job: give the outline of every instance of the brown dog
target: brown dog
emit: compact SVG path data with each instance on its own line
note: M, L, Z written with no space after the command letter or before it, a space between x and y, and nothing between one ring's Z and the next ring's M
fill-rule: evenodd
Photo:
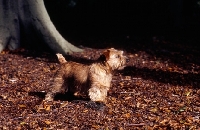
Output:
M60 54L57 54L58 59L61 64L61 66L58 70L53 82L51 90L46 94L45 100L50 101L52 101L54 96L56 93L67 92L67 91L74 94L75 95L80 96L87 96L92 100L90 101L100 102L104 102L106 98L107 94L107 92L111 86L112 74L113 70L120 70L124 68L126 62L126 58L123 54L123 51L119 51L113 48L112 48L103 52L103 53L98 60L90 65L86 65L79 63L68 61L66 61L64 57Z

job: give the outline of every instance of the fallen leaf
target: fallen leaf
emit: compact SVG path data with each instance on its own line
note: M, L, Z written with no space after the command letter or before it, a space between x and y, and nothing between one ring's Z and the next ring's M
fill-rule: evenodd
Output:
M18 104L19 107L22 108L26 108L26 105L22 104Z
M185 95L188 96L189 96L191 92L186 92Z
M51 122L47 120L43 122L45 122L45 124L50 125L51 123Z
M181 112L184 112L185 111L187 107L185 106L184 106L178 109L180 110L177 111Z
M125 97L125 100L128 100L132 98L130 95L129 97Z
M51 105L46 105L45 108L46 111L50 111L51 109Z
M131 114L129 113L127 113L123 115L123 117L128 118L130 118Z
M68 102L64 102L66 103L61 103L61 107L60 105L61 108L64 107L68 105Z
M86 109L82 111L85 113L88 112L88 109Z
M101 128L97 125L92 125L92 128L98 129Z
M20 125L25 125L27 123L25 122L20 122Z
M156 113L158 110L158 108L153 108L148 111L150 111L154 113Z

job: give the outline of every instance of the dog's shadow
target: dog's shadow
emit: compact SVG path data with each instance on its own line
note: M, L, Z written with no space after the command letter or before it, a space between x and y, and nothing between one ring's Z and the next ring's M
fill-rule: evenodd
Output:
M70 102L78 100L89 101L89 98L77 97L70 93L67 92L63 94L59 93L55 95L54 100L56 101L60 100L61 101L70 101ZM29 96L33 96L37 97L41 99L45 99L46 92L29 92L28 94Z
M88 98L77 97L72 94L71 94L67 92L68 93L62 94L56 94L54 98L54 101L67 101L72 102L76 104L77 103L81 103L81 104L83 103L86 108L89 108L94 110L103 111L107 110L106 107L107 106L103 103L99 102L94 102L92 101ZM39 98L44 100L45 98L46 93L44 92L29 92L29 94L28 92L29 96L35 96ZM42 101L41 102L42 104Z

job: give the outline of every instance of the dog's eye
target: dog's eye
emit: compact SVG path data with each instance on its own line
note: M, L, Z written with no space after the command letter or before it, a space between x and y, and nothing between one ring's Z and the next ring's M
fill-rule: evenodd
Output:
M120 56L118 55L114 56L117 58L120 58Z

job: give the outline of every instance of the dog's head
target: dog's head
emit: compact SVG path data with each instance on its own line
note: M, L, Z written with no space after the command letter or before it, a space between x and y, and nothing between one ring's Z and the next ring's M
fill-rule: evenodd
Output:
M104 51L102 56L104 57L104 62L106 62L112 70L117 70L115 69L119 70L123 69L125 67L126 61L127 60L126 56L123 55L123 51L120 51L113 48L109 49L108 49Z

